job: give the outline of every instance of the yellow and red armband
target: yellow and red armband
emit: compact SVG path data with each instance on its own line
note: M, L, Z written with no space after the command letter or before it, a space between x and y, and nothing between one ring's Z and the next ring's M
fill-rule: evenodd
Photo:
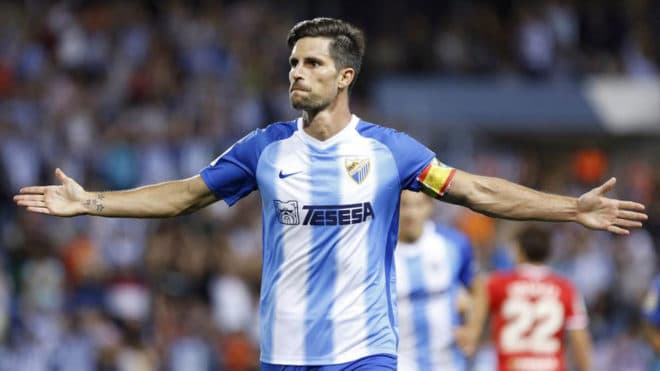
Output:
M418 181L422 184L422 191L436 198L442 197L450 185L456 170L443 164L436 159L435 159L425 167L418 177Z

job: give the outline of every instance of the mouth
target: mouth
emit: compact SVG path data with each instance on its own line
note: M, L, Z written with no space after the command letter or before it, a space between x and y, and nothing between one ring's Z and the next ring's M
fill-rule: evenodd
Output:
M301 87L293 86L290 90L291 93L296 92L307 92L308 90Z

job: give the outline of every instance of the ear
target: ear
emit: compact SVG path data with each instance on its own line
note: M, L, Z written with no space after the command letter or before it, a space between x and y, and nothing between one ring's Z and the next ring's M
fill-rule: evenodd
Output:
M348 67L339 71L338 78L338 88L343 90L344 89L348 88L352 82L355 76L355 70L352 68Z

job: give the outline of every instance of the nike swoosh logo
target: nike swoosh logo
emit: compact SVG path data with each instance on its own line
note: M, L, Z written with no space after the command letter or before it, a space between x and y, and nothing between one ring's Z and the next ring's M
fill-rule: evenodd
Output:
M284 179L291 176L302 172L303 171L299 171L291 173L285 174L281 171L279 173L279 177L280 179Z

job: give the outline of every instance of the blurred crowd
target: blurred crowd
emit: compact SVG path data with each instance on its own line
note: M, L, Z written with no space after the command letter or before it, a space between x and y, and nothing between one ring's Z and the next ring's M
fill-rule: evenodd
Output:
M506 76L535 79L582 78L596 73L656 78L659 70L660 6L654 1L397 1L294 1L277 4L264 1L48 1L0 2L0 371L47 370L195 371L204 370L252 370L258 363L258 294L260 285L261 233L260 200L256 193L229 209L221 201L193 215L167 220L142 220L87 218L57 219L15 209L10 197L22 186L54 182L52 171L57 166L90 190L113 190L194 175L248 130L298 116L288 105L286 32L296 21L318 15L339 16L366 28L369 43L364 69L354 94L353 109L367 120L379 120L369 105L369 84L380 76L393 73L491 77ZM637 145L621 145L609 150L575 147L561 155L544 146L517 150L491 143L465 162L469 171L504 177L537 188L576 195L611 175L619 176L617 195L647 203L652 218L645 228L624 239L563 224L555 226L556 268L570 276L584 293L591 315L599 370L641 370L652 355L639 336L639 304L656 270L660 240L660 169L654 159L660 156ZM472 238L483 271L510 266L507 233L514 226L444 205L438 209L438 220L458 226Z
M452 76L523 76L533 79L574 79L596 74L613 74L642 78L658 75L660 52L657 41L660 36L660 3L650 0L621 1L611 0L540 0L525 1L505 0L483 1L432 1L412 0L383 6L385 16L373 21L369 60L375 72L437 73Z

